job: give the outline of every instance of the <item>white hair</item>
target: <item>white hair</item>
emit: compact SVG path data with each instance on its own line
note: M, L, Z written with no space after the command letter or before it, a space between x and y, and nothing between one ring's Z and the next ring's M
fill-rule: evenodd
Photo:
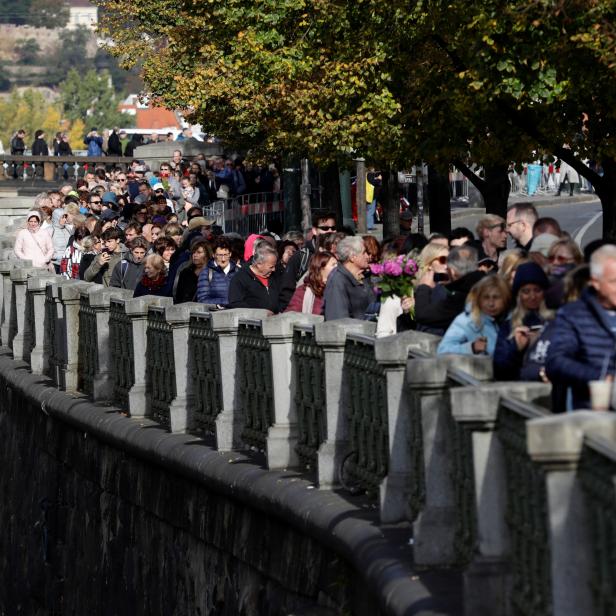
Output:
M340 262L343 263L347 262L351 257L356 256L362 253L365 247L364 242L361 236L347 236L338 242L336 249L336 253Z
M616 245L611 244L607 244L602 246L592 253L590 264L591 277L596 278L601 278L603 275L605 263L610 260L616 261Z

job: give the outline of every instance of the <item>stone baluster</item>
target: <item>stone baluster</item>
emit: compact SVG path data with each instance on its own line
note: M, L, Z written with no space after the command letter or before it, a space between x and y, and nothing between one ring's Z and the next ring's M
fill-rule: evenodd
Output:
M464 604L465 614L498 616L508 614L506 607L509 572L508 556L510 548L509 533L505 518L507 495L507 483L503 449L496 432L496 425L500 401L504 396L530 402L548 395L551 387L542 383L509 382L505 383L488 383L451 389L451 411L454 421L469 434L472 460L474 493L473 512L457 511L458 517L475 513L476 545L472 546L473 556L464 573ZM442 550L446 556L454 550L451 546ZM472 524L470 520L461 519L460 523L467 526Z
M91 374L81 376L91 380L88 392L94 402L112 400L113 386L109 372L110 367L109 313L110 309L110 302L112 298L123 298L129 300L134 295L132 290L94 285L82 291L82 297L92 313L92 326L91 339L85 337L85 332L80 332L80 337L82 344L82 349L93 358ZM84 348L91 343L93 348Z
M9 334L11 327L11 310L13 294L13 287L10 276L12 270L23 267L31 267L31 261L0 261L0 277L2 284L2 295L0 299L2 303L0 330L1 341L3 346L9 346Z
M456 512L453 479L453 460L452 449L453 441L448 372L448 368L456 368L477 379L488 380L492 374L492 363L490 357L460 356L440 356L436 358L417 358L410 361L407 373L407 383L410 396L409 422L411 442L407 449L410 463L412 485L409 496L410 516L414 521L414 553L416 562L424 566L452 564L456 561L453 546ZM390 430L398 430L400 426L390 426Z
M10 272L10 279L13 286L13 294L10 320L15 323L15 327L14 331L9 333L8 345L13 349L13 356L15 360L25 360L26 351L29 355L31 339L31 321L33 316L30 312L30 307L26 302L27 283L28 279L40 276L48 275L49 271L45 268L21 267Z
M49 364L49 356L51 351L49 337L45 335L45 314L46 288L48 283L52 283L59 279L56 275L48 272L48 274L29 278L27 282L27 288L28 302L30 305L30 313L33 317L29 319L30 333L30 351L28 356L28 348L26 344L24 360L31 362L30 363L31 370L33 374L42 374L47 373Z
M222 408L215 421L216 439L217 448L222 451L228 451L241 445L241 431L244 423L244 419L239 390L239 380L237 376L237 344L239 321L243 319L264 321L268 316L268 312L264 310L250 309L230 309L232 310L216 311L211 313L211 328L217 334L218 340L222 400Z
M615 414L589 411L578 411L573 413L530 420L527 425L527 440L528 452L532 460L543 467L548 502L547 523L551 556L552 612L555 616L576 616L595 613L591 591L594 571L593 566L591 529L583 490L577 472L585 436L600 436L616 444L616 418Z
M376 339L375 344L375 358L385 371L387 390L387 402L389 445L388 471L380 486L380 517L382 523L395 523L405 519L407 507L410 477L412 466L408 443L410 432L410 402L408 394L405 390L405 381L410 352L414 350L428 354L435 354L440 338L429 334L407 331L397 335Z
M342 460L348 451L348 423L347 419L349 400L344 383L344 355L347 333L356 333L366 335L374 335L376 327L376 323L352 319L341 319L316 324L314 328L316 343L323 349L325 384L325 429L324 440L317 451L317 480L320 488L331 489L339 484L339 471Z
M146 399L146 362L147 340L147 324L148 310L150 306L169 307L173 306L173 298L148 295L130 299L113 298L110 302L119 302L122 306L124 312L129 321L129 337L128 344L132 346L132 366L127 369L132 370L132 375L128 375L128 380L132 383L128 389L126 396L126 411L133 417L145 417L147 408Z
M59 284L57 288L57 295L61 314L55 330L58 365L56 383L59 389L76 392L78 388L79 324L79 313L81 292L91 287L94 283L70 280L65 284Z
M269 342L270 346L273 383L273 423L269 428L266 443L267 464L269 469L275 469L286 468L299 465L299 461L295 448L297 441L297 418L295 406L295 391L294 372L292 363L293 341L293 325L298 324L310 325L322 322L322 317L303 313L289 312L262 319L262 334Z

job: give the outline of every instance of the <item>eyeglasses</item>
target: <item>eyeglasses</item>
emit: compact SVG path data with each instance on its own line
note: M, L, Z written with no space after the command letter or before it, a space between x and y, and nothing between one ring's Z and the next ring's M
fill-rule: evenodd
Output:
M553 262L561 264L572 263L576 260L574 258L570 256L560 255L554 255L549 258L550 262Z
M507 228L512 226L517 223L524 222L522 219L518 219L507 223L506 226Z
M447 263L447 256L442 255L434 259L433 259L431 263L438 262L443 265L446 265Z
M127 178L118 178L118 181L122 182L126 182L127 180Z
M95 200L97 201L91 200L90 203L92 205L100 204L103 202L100 200Z
M158 193L162 194L164 193L164 189L157 189L156 188L155 193L159 194Z
M497 224L488 226L487 228L491 230L498 229L500 229L501 232L504 232L506 229L507 225L504 223L499 223Z
M215 255L216 258L228 258L230 257L230 253L226 252L227 253L218 253L219 252L215 253Z
M319 225L317 228L322 231L336 231L336 226L331 226Z

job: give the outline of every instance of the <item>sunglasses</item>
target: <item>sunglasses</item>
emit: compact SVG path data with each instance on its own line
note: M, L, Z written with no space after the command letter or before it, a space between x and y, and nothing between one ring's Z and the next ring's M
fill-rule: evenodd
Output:
M438 262L443 265L446 265L447 263L447 257L445 256L440 256L434 259L433 259L432 263L437 262Z
M504 223L497 223L499 224L492 225L488 227L488 229L493 230L498 228L499 230L504 232L506 229L506 224Z
M324 226L319 225L318 228L319 230L324 231L336 231L336 226Z
M99 200L95 201L93 200L89 202L91 203L89 204L100 204L103 202Z

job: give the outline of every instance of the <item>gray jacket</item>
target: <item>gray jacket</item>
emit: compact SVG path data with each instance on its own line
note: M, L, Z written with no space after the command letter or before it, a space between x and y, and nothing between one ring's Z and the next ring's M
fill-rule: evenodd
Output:
M369 279L359 282L342 264L331 272L328 278L324 294L324 312L325 320L348 318L363 319L367 308L375 299L375 295L369 284Z
M128 252L115 266L112 272L109 286L126 289L130 289L134 291L137 285L143 276L143 269L144 263L133 263L132 253Z
M59 264L69 243L71 232L65 225L60 225L60 219L65 213L64 209L58 208L53 211L52 216L52 226L47 228L52 240L54 250L54 254L52 260L53 263Z

